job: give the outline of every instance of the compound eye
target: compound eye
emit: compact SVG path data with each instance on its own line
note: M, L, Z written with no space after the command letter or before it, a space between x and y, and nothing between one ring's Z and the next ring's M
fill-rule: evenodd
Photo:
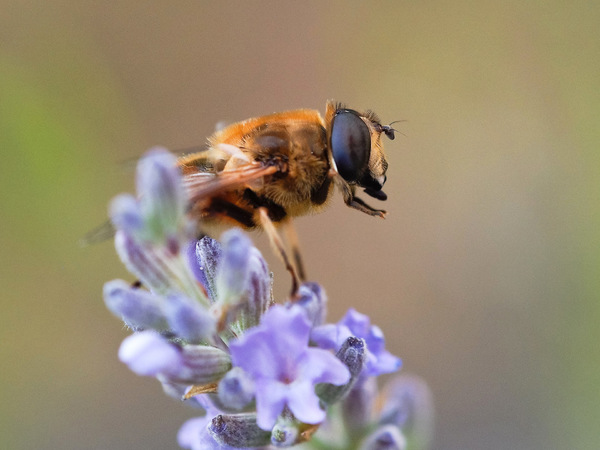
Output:
M336 164L338 172L346 181L351 182L359 181L367 168L370 155L371 145L370 133L368 127L355 111L349 110L340 110L333 119L331 135L331 143L333 158Z

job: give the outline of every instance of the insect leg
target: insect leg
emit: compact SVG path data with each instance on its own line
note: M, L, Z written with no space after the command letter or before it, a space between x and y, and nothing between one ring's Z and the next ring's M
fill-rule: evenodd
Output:
M359 197L353 196L350 203L346 202L347 205L353 208L363 212L372 216L376 216L384 218L388 211L375 209L370 206L361 199Z
M265 207L261 207L258 209L259 215L259 219L263 229L264 229L275 252L282 260L286 268L290 272L292 279L292 297L295 297L298 291L299 283L299 277L295 268L291 263L286 252L283 242L273 223L268 215L268 211Z
M306 280L306 274L301 254L298 236L292 221L289 219L282 221L281 225L283 229L291 252L293 257L295 266L300 280L302 282Z
M350 207L372 216L378 216L385 219L386 211L384 210L379 210L370 206L361 199L355 196L353 186L350 186L338 173L332 174L335 184L341 189L345 204Z

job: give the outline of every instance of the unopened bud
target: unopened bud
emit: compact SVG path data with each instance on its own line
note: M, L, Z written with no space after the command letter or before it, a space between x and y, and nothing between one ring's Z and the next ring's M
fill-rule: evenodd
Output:
M256 423L256 414L237 414L235 415L218 415L214 417L208 426L208 431L217 442L223 445L228 445L234 447L259 447L269 444L271 433L258 427Z
M216 287L216 276L221 260L223 251L220 243L216 240L205 236L199 241L197 243L195 247L195 253L198 265L202 273L204 280L200 279L206 287L212 302L216 302L218 299Z
M313 327L320 326L325 322L327 298L325 291L318 283L310 282L303 282L298 289L298 299L293 303L300 306L305 310L310 321Z
M375 400L377 392L377 383L375 377L361 377L342 401L342 414L345 422L350 433L356 432L360 432L366 427L370 425L373 421L373 404Z
M117 230L115 237L115 248L121 260L129 271L135 275L144 285L158 292L164 293L169 289L172 277L172 273L168 272L164 265L158 263L159 259L151 246L147 246L140 243L130 235L122 230Z
M231 358L226 352L214 347L202 345L185 345L182 349L182 353L183 363L178 372L172 376L172 381L191 384L203 385L217 381L231 368Z
M165 312L171 331L181 338L193 344L199 343L212 335L216 329L215 319L197 302L185 296L178 294L173 294L168 296L164 306Z
M386 425L376 430L369 436L368 436L358 449L362 450L405 450L407 445L406 440L399 428L391 425Z
M427 448L432 436L433 422L433 402L431 393L426 383L418 377L410 375L399 375L386 384L381 395L385 400L380 417L379 423L394 425L401 428L411 441L418 443L419 447Z
M365 363L365 353L366 349L364 340L351 336L344 343L338 351L336 357L342 361L348 367L350 374L350 380L346 385L338 386L326 383L322 383L316 386L316 392L320 399L327 404L332 404L344 397L357 381Z
M218 396L219 400L223 406L236 410L241 410L251 402L254 397L255 389L254 383L250 377L239 367L234 367L220 380L218 388Z
M133 288L126 282L122 280L114 280L109 282L105 283L103 291L105 304L110 311L116 316L123 320L125 324L135 331L139 331L145 329L153 329L161 331L166 330L168 327L162 308L162 299L156 295L142 289L137 289Z

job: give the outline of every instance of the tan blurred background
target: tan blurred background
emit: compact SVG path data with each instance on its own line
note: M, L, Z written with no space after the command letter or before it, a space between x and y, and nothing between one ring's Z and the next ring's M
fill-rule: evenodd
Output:
M599 280L600 8L592 2L301 2L98 2L65 0L0 2L0 203L1 208L0 449L176 449L176 429L194 412L163 395L157 382L132 375L117 359L117 348L127 333L103 305L101 290L104 281L128 275L117 259L111 243L80 249L77 239L105 219L107 202L118 192L133 190L133 174L121 164L159 143L175 150L202 144L219 120L233 121L296 107L323 109L327 98L340 100L357 109L373 108L385 122L402 119L396 141L386 143L389 157L387 220L377 220L346 208L338 194L327 213L297 221L310 276L324 285L330 296L329 320L337 320L350 305L367 314L385 331L391 350L403 358L405 371L421 375L429 383L436 403L435 449L594 449L600 446L600 326ZM290 281L270 254L280 297Z

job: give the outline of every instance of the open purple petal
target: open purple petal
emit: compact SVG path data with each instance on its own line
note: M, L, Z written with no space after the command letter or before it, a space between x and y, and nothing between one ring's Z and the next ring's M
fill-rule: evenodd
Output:
M288 392L288 386L275 380L262 379L255 382L256 383L257 425L264 430L271 430L275 424L278 416L282 413L286 403L286 395Z
M350 329L354 336L363 338L370 333L370 321L369 317L356 311L354 308L350 308L342 319L338 324L345 325Z
M310 340L320 348L338 350L348 337L352 336L352 334L347 326L332 324L327 324L316 327L311 331Z
M247 372L259 377L267 377L276 378L281 380L295 378L297 362L307 348L310 326L302 309L298 307L291 311L279 305L275 305L267 311L263 317L260 326L249 330L239 339L230 343L233 364L240 366Z
M271 336L269 332L258 327L249 331L240 338L234 341L229 344L233 364L240 367L245 371L252 374L255 377L279 378L282 369L279 365L279 356L275 349L271 346Z
M298 378L312 381L313 385L317 383L328 383L336 385L342 385L348 382L350 378L350 374L347 367L341 361L328 351L316 348L308 348L303 357L299 362Z
M307 346L310 332L310 324L302 308L295 306L289 309L279 305L275 305L266 312L261 321L261 327L267 330L278 338L273 340L272 345L276 347L276 351L280 354L290 357L296 357L300 351L304 350Z
M374 376L395 371L399 369L401 365L401 360L390 353L385 349L385 341L383 333L379 327L375 325L371 325L369 317L360 313L353 309L349 309L343 319L339 321L337 325L325 325L314 328L311 334L311 341L321 348L337 350L349 336L353 336L363 339L367 346L366 365L365 374Z
M126 338L122 343L119 350L119 359L124 363L134 372L139 375L148 376L154 376L164 373L168 374L179 371L183 363L183 359L178 348L164 339L156 332L152 330L148 330L142 332L136 333Z
M208 416L200 417L190 419L183 424L180 428L177 435L177 440L180 447L192 450L199 450L207 448L205 445L207 437L211 439L206 428L210 420Z
M325 411L321 409L319 399L314 393L314 384L308 381L301 381L290 384L287 396L287 403L290 410L298 420L305 423L316 424L322 422L325 418Z

